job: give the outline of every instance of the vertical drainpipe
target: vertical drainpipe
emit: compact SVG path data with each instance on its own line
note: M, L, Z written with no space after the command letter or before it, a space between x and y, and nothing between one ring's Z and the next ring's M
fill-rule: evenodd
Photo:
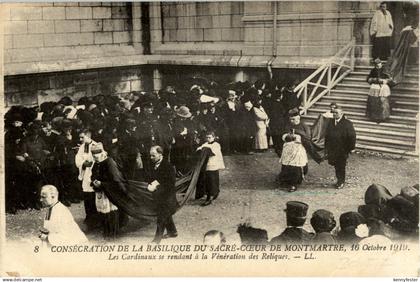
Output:
M267 62L267 66L270 76L271 80L273 78L272 67L271 69L272 64L275 59L277 55L277 8L278 4L277 1L274 1L273 4L273 33L272 58Z
M277 1L274 1L273 6L274 6L273 9L274 10L273 13L273 47L272 54L274 58L277 56L277 11L278 5Z

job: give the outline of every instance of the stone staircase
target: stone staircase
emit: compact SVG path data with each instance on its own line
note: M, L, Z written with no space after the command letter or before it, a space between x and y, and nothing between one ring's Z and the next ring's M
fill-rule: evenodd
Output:
M356 66L353 72L346 76L336 87L331 90L330 94L323 97L310 108L308 109L307 114L304 118L308 125L312 125L319 115L327 111L331 102L335 102L343 107L344 112L347 118L353 122L357 135L357 139L356 148L366 150L409 156L419 156L415 153L416 131L416 116L419 110L419 92L418 65L414 66L408 66L405 75L403 82L391 89L391 96L390 101L392 110L390 119L386 122L378 124L367 119L365 115L367 96L370 87L366 80L372 66Z

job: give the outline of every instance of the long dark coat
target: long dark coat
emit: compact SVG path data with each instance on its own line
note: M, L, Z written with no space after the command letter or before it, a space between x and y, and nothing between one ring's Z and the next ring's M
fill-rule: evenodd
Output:
M157 205L157 210L158 216L165 217L174 214L178 207L178 203L176 197L176 192L175 183L176 179L175 175L175 171L172 165L171 165L164 159L157 169L152 169L148 180L149 184L155 180L161 184L156 188L158 189L152 193L153 197Z
M314 236L314 234L307 231L302 228L292 227L288 227L278 236L274 237L270 242L272 244L290 243L294 243L307 242L312 240Z
M335 126L335 121L333 121L328 125L326 133L325 142L325 148L328 155L328 159L329 163L333 163L337 160L347 159L349 153L355 148L356 138L356 133L353 126L352 122L346 119L344 114L340 121Z

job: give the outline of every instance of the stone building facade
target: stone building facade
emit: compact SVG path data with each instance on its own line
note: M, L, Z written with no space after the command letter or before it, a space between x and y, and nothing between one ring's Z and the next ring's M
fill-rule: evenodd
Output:
M370 40L368 31L371 17L379 3L363 1L320 1L238 2L72 2L12 4L1 4L1 15L4 38L2 46L4 66L6 107L19 104L33 105L67 96L75 98L102 93L112 95L142 90L158 90L166 83L180 78L180 74L187 75L200 72L227 80L253 80L266 74L266 68L269 63L280 75L292 72L300 79L333 55L354 37L357 45L356 54L361 64L369 59Z

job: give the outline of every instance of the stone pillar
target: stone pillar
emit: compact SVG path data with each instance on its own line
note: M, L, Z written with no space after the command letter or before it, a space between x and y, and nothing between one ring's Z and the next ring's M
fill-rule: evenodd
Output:
M141 48L142 46L142 37L141 18L141 3L139 2L133 2L132 5L132 11L133 31L132 36L133 46L137 48Z
M158 2L150 2L149 10L150 12L150 27L151 45L151 53L153 54L155 49L161 45L163 41L162 35L162 31L161 12L161 4Z
M153 71L153 78L152 76L153 82L153 90L156 92L162 89L162 76L160 70L157 68L156 67Z
M249 78L247 74L246 74L244 70L239 70L235 75L235 82L242 81L240 82L244 82L248 80Z

